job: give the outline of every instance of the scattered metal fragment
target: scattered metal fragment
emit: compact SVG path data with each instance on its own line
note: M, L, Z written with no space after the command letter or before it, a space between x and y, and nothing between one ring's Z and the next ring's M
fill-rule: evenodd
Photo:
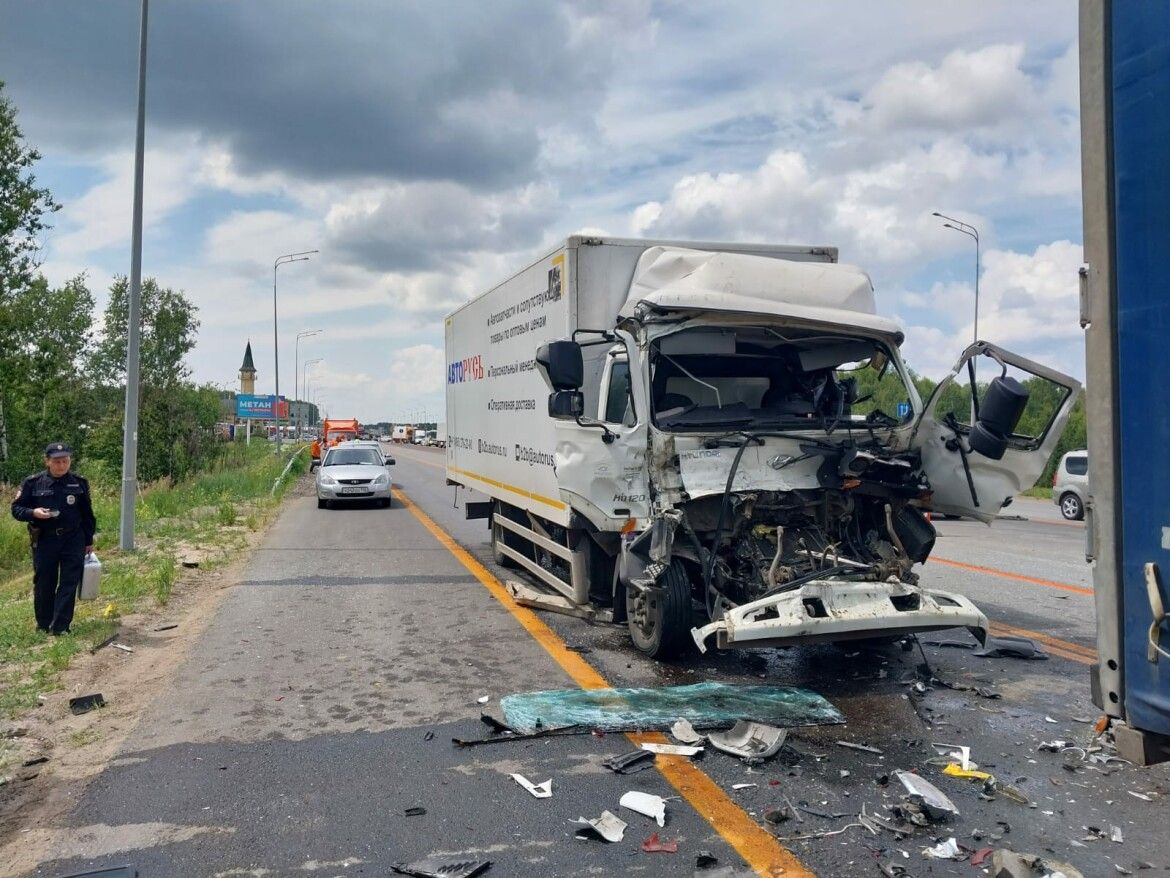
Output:
M1122 830L1119 826L1111 826L1110 828L1109 837L1111 841L1118 844L1122 844L1124 842L1124 838Z
M497 737L473 740L465 740L453 737L451 742L458 747L467 747L508 742L532 740L542 738L576 735L590 734L590 730L573 725L548 729L522 734L503 734Z
M841 819L852 815L847 812L834 812L824 811L811 807L804 801L798 803L797 808L801 811L808 814L825 819Z
M974 649L979 644L970 642L951 640L943 641L923 641L928 645L947 648Z
M1065 749L1073 746L1072 742L1060 739L1040 743L1037 748L1037 752L1045 752L1058 753Z
M534 784L522 775L517 773L514 773L510 775L514 781L525 789L536 798L551 798L552 794L551 787L552 782L551 778L540 784Z
M391 864L391 868L395 873L423 878L473 878L490 868L492 861L467 859L456 857L430 857L407 864Z
M836 745L846 748L879 755L884 755L884 751L879 748L867 745L859 744L842 740L838 740Z
M101 693L95 693L69 699L69 708L74 715L80 715L86 713L95 709L105 707L106 703Z
M965 858L965 855L960 848L955 837L951 837L939 843L932 847L923 849L923 855L932 859L956 860Z
M1126 792L1132 796L1140 800L1147 802L1153 802L1154 800L1151 796L1135 791L1130 790Z
M675 739L684 744L695 745L702 743L705 739L705 736L697 732L689 721L685 719L678 719L671 727L671 733Z
M404 813L406 817L421 816L424 816L427 812L425 808L420 806L414 806L405 809Z
M898 770L894 774L912 798L921 804L930 818L936 820L941 820L959 816L959 810L949 798L928 781L919 776L903 770Z
M664 841L660 840L657 832L653 832L641 845L642 851L650 853L656 852L669 853L677 853L678 847L678 840Z
M684 756L691 757L704 752L704 747L691 745L666 744L650 742L640 743L640 748L653 754Z
M750 762L762 761L770 758L780 751L787 736L787 730L761 723L739 720L730 730L710 734L707 739L713 747Z
M1034 641L1023 637L1005 636L992 636L988 635L982 649L975 650L973 654L978 657L995 658L1017 658L1029 660L1048 660L1048 654Z
M630 774L653 767L653 753L646 750L641 749L613 757L602 762L603 766L619 774Z
M970 747L965 745L957 745L942 743L932 743L931 745L934 750L941 755L957 761L962 769L969 770L979 767L970 760Z
M657 795L636 791L631 791L624 794L619 801L620 806L627 808L655 820L659 827L663 827L665 823L665 799Z
M998 849L991 854L990 874L991 878L1033 878L1038 875L1051 876L1058 873L1067 878L1084 878L1083 873L1070 864L1032 854L1021 854L1005 849Z
M580 817L575 821L570 822L580 827L576 833L577 837L586 838L593 836L610 843L621 842L628 824L612 813L605 809L599 817L591 819Z

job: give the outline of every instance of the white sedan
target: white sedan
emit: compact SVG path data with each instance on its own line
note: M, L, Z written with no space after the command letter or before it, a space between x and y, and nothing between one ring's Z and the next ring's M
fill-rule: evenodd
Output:
M326 508L336 501L375 500L384 508L392 505L392 483L388 467L394 463L393 458L385 458L374 445L356 445L344 444L330 449L316 472L316 488L319 508Z

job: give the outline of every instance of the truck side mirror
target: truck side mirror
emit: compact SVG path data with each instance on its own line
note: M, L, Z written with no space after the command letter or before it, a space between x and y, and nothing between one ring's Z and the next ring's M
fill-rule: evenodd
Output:
M1008 437L1013 433L1021 418L1029 400L1029 392L1020 382L1009 376L1000 376L992 379L980 409L977 423L973 426L968 441L972 450L992 460L1002 459L1007 447Z
M574 420L581 417L584 412L584 394L578 390L557 390L548 396L548 414L550 418L566 420Z
M580 344L570 340L558 340L542 344L537 352L535 362L545 380L554 392L579 390L584 382L583 359Z

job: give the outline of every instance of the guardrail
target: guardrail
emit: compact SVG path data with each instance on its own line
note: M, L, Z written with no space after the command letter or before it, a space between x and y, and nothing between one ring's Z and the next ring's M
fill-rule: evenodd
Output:
M291 469L292 465L302 452L306 450L309 446L303 446L291 455L289 460L281 475L276 478L269 496L274 496L281 482L287 475Z

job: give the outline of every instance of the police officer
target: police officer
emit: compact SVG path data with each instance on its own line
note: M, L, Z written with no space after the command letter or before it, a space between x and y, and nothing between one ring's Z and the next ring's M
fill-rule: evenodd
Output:
M88 482L71 471L72 449L61 443L53 443L45 449L46 470L25 479L11 505L13 518L28 523L33 547L34 584L34 609L38 629L54 635L68 633L73 618L76 595L82 578L85 555L93 549L96 523L92 508Z

